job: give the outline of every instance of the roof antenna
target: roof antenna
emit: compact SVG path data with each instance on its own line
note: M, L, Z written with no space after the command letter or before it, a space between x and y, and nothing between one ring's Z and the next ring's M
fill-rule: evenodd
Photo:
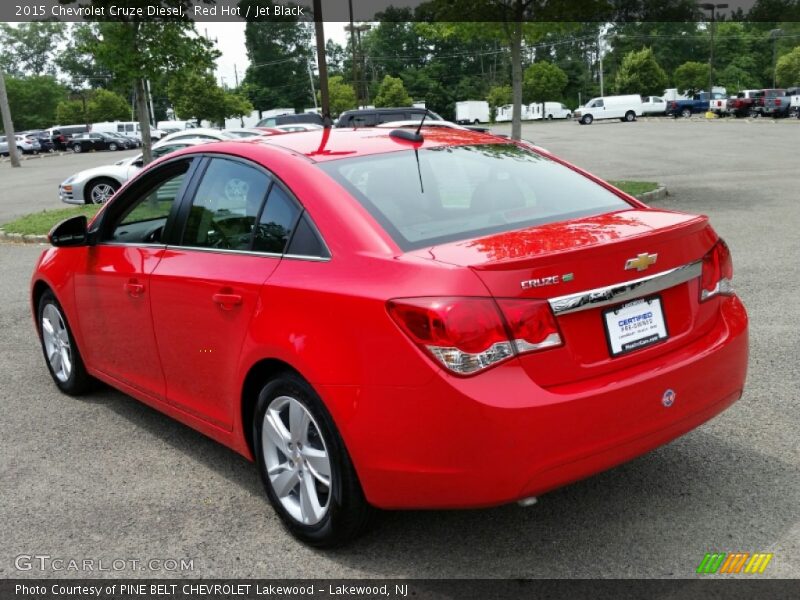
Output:
M421 128L423 125L428 113L428 109L426 108L422 118L418 127L415 133L416 133L417 136L420 136L420 132Z
M424 138L420 131L422 126L429 111L426 108L419 125L415 132L411 132L406 129L396 129L391 131L389 136L398 138L413 142L423 142Z

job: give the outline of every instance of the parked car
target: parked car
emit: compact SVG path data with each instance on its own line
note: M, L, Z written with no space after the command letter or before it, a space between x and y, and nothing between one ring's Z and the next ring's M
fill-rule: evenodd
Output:
M323 122L321 115L314 113L299 113L297 114L286 114L266 117L257 122L257 127L275 127L280 125L299 124L314 124L322 126Z
M24 135L14 135L15 145L18 151L23 154L37 154L41 148L38 139L25 137ZM0 136L0 155L5 156L9 156L9 141L7 136Z
M723 96L716 98L712 98L709 102L708 112L710 112L718 116L726 116L728 113L728 102L729 98Z
M380 108L353 110L346 111L341 114L336 125L337 128L343 128L374 127L381 123L396 121L411 120L419 121L427 114L425 118L426 122L433 120L443 120L440 116L434 112L422 108L406 107L399 107L395 108Z
M161 121L157 122L156 126L159 130L171 133L180 130L195 128L199 126L193 121L189 120L169 120L167 121Z
M91 132L74 135L67 145L69 149L76 153L105 150L114 151L125 149L125 144L115 137L104 133Z
M760 90L745 90L736 94L736 96L728 99L727 104L727 112L737 118L753 116L754 110L755 95Z
M598 119L618 119L624 122L631 122L643 114L643 109L641 95L627 95L609 96L594 98L587 102L584 106L577 109L573 112L573 118L581 124L587 125Z
M776 118L788 116L791 105L791 96L787 96L786 89L766 89L758 91L754 95L754 103L753 108L754 116L770 116Z
M111 132L103 134L109 137L116 139L120 143L121 147L120 149L134 149L142 146L139 140L135 138L126 136L122 134Z
M689 118L692 114L708 112L711 99L726 99L725 93L719 92L715 92L709 97L709 93L704 91L699 93L691 98L673 100L668 102L666 112L668 116Z
M422 127L423 140L410 145L407 136L375 129L295 133L250 143L222 142L181 150L150 165L125 185L89 224L82 215L56 225L32 276L30 298L45 364L58 390L77 396L98 379L191 426L256 462L268 497L282 521L295 536L317 547L341 544L364 530L371 508L481 508L530 498L627 461L690 431L732 405L742 395L748 360L747 313L733 290L731 253L705 217L646 207L633 198L530 144L444 127Z
M664 98L657 96L644 96L642 99L642 112L646 115L666 115L667 102Z
M112 122L101 122L91 124L90 131L101 133L118 133L130 138L136 139L141 144L142 140L140 123L137 121L116 121ZM159 140L165 135L158 128L150 127L150 137L153 142Z
M387 129L408 128L419 128L420 124L420 120L406 120L404 121L388 122L377 125L377 128ZM439 127L469 131L471 128L448 121L440 120L442 121L434 120L428 121L427 118L422 127Z
M57 150L67 150L69 143L74 135L85 133L89 131L88 125L67 125L65 126L56 126L45 130L53 142Z
M323 129L323 126L315 123L298 123L294 124L275 125L276 130L286 133L290 133L302 131L312 131L319 130Z
M74 174L61 183L59 187L59 200L69 204L102 204L108 201L121 186L143 167L142 153L111 164L84 170ZM164 141L154 144L152 148L153 157L156 159L186 147L207 143L207 140L180 140L178 141Z
M46 131L40 130L33 131L21 132L20 135L30 139L35 139L38 141L40 148L40 152L52 153L55 149L55 145L54 143Z
M161 142L171 141L188 140L219 141L236 139L240 137L223 130L208 128L195 128L178 131L163 137Z
M459 124L471 124L488 123L490 120L490 108L488 102L481 100L468 100L464 101L456 102L455 107L455 122ZM404 120L403 118L399 118L391 120Z

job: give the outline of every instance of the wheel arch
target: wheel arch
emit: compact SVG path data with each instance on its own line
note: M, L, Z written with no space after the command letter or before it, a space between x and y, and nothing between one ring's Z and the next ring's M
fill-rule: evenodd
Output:
M254 440L252 438L252 421L256 403L261 388L268 381L283 372L291 372L308 382L308 378L287 362L276 358L263 358L254 363L249 369L246 374L241 388L240 407L239 417L244 441L252 457L255 458Z
M38 333L40 325L37 314L39 303L42 296L46 291L50 291L55 295L53 288L45 281L41 279L37 279L33 284L31 288L31 305L34 316L34 322Z

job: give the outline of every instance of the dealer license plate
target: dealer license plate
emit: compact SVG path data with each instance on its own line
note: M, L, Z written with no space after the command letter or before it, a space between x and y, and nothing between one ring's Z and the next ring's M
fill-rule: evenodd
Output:
M668 334L662 308L661 300L658 296L632 301L604 312L604 316L607 338L611 355L616 356L646 347L664 340L668 338Z

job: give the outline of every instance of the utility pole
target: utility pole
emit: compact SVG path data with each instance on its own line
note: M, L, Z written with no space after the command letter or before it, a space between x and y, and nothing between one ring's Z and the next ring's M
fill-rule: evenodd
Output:
M237 66L238 65L234 64L234 68L235 82L236 88L238 91L239 86L238 71Z
M5 75L1 67L0 70L0 113L2 113L2 120L12 167L20 167L20 164L15 135L5 83Z
M714 60L714 43L716 14L716 10L728 8L729 4L725 3L714 4L712 3L701 3L700 7L711 12L710 45L709 72L709 102L711 101L713 94Z
M777 45L778 37L783 34L783 29L774 29L770 31L770 36L773 40L773 89L777 87L776 83L777 75Z
M324 127L327 129L332 126L332 120L330 112L326 52L325 46L324 29L322 15L321 0L313 0L313 6L315 21L315 28L317 52L317 61L319 73L319 81L321 100L321 108ZM351 3L351 19L352 17L352 1ZM315 99L315 108L316 106L316 97Z
M601 31L598 31L597 46L598 51L599 71L600 95L602 98L604 95L604 70L603 63L602 44L601 46L602 38L601 39L602 34Z
M356 50L355 30L353 14L353 9L352 0L348 0L349 8L349 26L345 28L350 32L350 39L352 54L353 86L354 90L356 94L357 108L360 108L361 104L360 88L358 82L358 74Z

